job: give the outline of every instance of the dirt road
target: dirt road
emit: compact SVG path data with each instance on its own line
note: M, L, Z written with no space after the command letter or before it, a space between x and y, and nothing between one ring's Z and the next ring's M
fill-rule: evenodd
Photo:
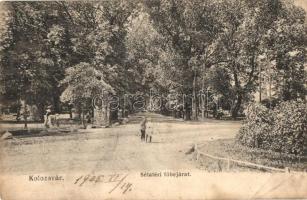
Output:
M128 124L110 128L90 129L63 135L36 137L19 137L12 140L5 141L0 144L3 153L0 160L0 167L4 173L24 174L33 173L51 172L64 173L70 171L92 171L92 172L104 170L126 170L130 171L139 170L167 170L192 169L196 167L185 153L191 148L194 143L201 143L207 140L213 140L221 138L233 138L237 132L240 126L240 122L221 121L209 120L202 122L185 122L156 114L142 113L130 117L130 121ZM142 115L150 116L155 126L155 132L152 143L145 143L140 141L139 132L139 125Z

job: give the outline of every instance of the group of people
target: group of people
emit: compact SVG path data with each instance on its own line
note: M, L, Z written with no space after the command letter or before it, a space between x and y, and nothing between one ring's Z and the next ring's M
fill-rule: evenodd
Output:
M46 112L46 114L44 116L44 125L46 128L50 128L50 126L52 126L56 125L58 128L60 124L59 123L59 114L55 113L53 113L50 106L48 106Z
M143 117L143 118L140 125L141 139L142 143L143 141L147 143L147 142L151 143L152 141L153 133L154 135L153 125L150 118L148 119L145 117Z

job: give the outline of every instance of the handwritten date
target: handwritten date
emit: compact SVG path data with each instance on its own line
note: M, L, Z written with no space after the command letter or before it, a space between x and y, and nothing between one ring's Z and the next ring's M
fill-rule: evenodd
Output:
M125 180L128 176L128 174L119 174L99 175L93 175L87 174L89 175L83 175L79 177L76 179L75 180L74 184L80 186L80 187L84 185L84 184L88 184L90 183L95 184L99 183L110 184L114 183L114 187L109 191L110 195L113 191L118 190L119 190L123 193L121 194L126 194L126 193L131 191L132 189L133 184Z

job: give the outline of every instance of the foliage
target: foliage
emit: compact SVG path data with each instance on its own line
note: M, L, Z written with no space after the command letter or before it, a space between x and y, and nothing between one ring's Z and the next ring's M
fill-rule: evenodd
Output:
M175 89L180 93L194 96L194 100L190 102L187 102L187 107L192 107L196 108L199 102L197 101L196 92L201 86L199 81L204 72L203 68L212 66L214 62L217 62L214 57L215 53L215 49L214 42L222 28L221 22L219 17L221 13L219 1L193 1L193 2L185 0L174 1L168 0L152 0L148 1L145 1L145 10L149 15L154 27L164 40L163 48L168 56L166 63L170 63L169 67L162 68L162 69L166 75L173 74L169 77L177 88L166 88L169 90ZM192 112L186 109L187 113L186 112L187 120L191 112L194 119L197 119L197 109L194 109Z
M61 107L60 97L63 91L62 99L72 102L80 96L79 91L71 88L77 87L73 81L61 84L83 67L89 67L91 72L100 73L101 79L119 95L135 93L143 93L152 89L167 96L170 91L193 96L193 100L186 102L188 108L184 116L188 119L191 112L193 118L197 120L199 100L196 96L196 92L210 88L215 96L221 96L222 107L231 109L232 117L236 118L244 106L250 101L262 82L262 74L270 78L273 87L274 99L281 100L303 99L306 94L306 69L304 68L306 51L306 20L304 11L285 0L260 0L256 2L252 0L175 0L155 0L141 1L110 0L98 2L1 2L0 21L0 59L1 101L7 100L13 102L25 100L27 104L35 104L41 110L51 103L58 112ZM96 90L92 87L93 91L86 92L86 98Z
M208 86L212 89L213 94L218 95L219 95L219 100L220 106L224 109L230 110L233 104L233 101L232 101L235 97L235 89L231 82L233 81L229 72L226 68L220 67L213 67L209 69L209 71L204 78L204 84Z
M233 95L230 97L232 104L232 115L235 119L242 105L247 104L251 94L259 90L259 85L264 85L269 83L263 81L262 76L267 77L274 86L272 90L276 98L283 100L288 100L300 98L303 99L306 92L306 86L303 80L306 75L306 71L303 65L305 57L305 51L304 42L306 37L304 30L305 15L303 10L285 1L259 1L256 3L253 1L246 0L244 1L229 1L223 6L226 6L225 11L222 16L223 26L223 32L219 34L218 38L215 43L219 53L215 56L228 62L218 64L226 72L230 78L231 87L227 87L229 92ZM211 87L218 92L225 84L225 82L216 82ZM210 76L209 81L220 78L220 74L213 74L216 78ZM225 92L220 94L226 95Z
M271 142L271 148L276 151L279 151L287 153L302 154L305 149L305 142L307 138L307 104L300 101L286 101L288 102L283 102L278 106L274 110L274 125L272 131L272 135L275 139Z
M7 23L9 39L5 40L5 44L1 52L1 66L3 71L4 91L1 97L14 101L26 100L26 104L37 105L42 113L45 105L52 104L58 109L58 100L60 93L60 88L58 88L58 80L63 78L65 62L63 58L70 52L65 52L55 53L54 48L51 44L50 37L55 30L53 28L55 22L58 22L58 16L53 13L54 3L49 3L45 4L40 2L5 2L8 9ZM64 46L62 42L60 47ZM44 12L39 11L44 9ZM59 28L57 30L63 30Z
M265 34L263 43L267 51L265 56L267 60L274 63L272 67L274 71L270 73L274 83L275 97L281 100L304 99L306 94L306 86L304 82L306 78L306 68L304 68L306 49L306 12L301 8L296 7L292 4L280 3L280 7L276 9L276 19L272 22L270 27ZM265 68L269 66L268 65L263 67Z
M237 140L242 144L248 146L292 154L300 154L304 153L304 142L307 136L306 134L307 126L307 104L300 101L288 101L280 104L272 110L271 110L260 104L250 104L246 110L246 119L237 136Z
M250 104L245 111L246 118L243 125L240 130L239 134L237 136L238 139L241 143L250 147L260 147L267 148L270 144L272 137L268 137L271 132L273 125L274 124L272 115L268 108L260 104L254 103L256 104Z
M76 104L80 103L85 99L91 99L98 95L102 95L104 90L106 92L114 93L114 89L102 79L103 74L90 65L91 64L81 62L77 65L66 69L66 74L65 79L62 80L60 84L62 85L66 85L66 89L63 92L60 99L64 102L68 102L72 104Z
M163 85L167 84L166 76L162 75L161 77L161 71L163 74L163 70L161 70L162 55L164 52L161 46L162 42L161 37L154 28L151 22L150 22L148 14L141 10L130 22L127 37L126 43L128 54L128 63L129 68L128 71L131 76L135 77L134 82L134 89L137 91L149 92L150 90L155 88L158 89Z
M102 79L106 81L118 90L127 90L126 85L123 78L125 75L125 46L124 42L126 34L126 24L133 9L133 3L126 2L119 0L114 1L94 2L6 2L5 5L8 10L8 14L3 15L1 21L5 22L0 36L1 48L1 70L2 74L1 78L2 84L1 92L1 97L14 101L26 100L27 104L34 104L39 105L41 110L48 104L52 104L56 111L59 111L61 94L65 89L66 84L59 84L64 78L66 69L77 65L83 62L89 63L102 73Z

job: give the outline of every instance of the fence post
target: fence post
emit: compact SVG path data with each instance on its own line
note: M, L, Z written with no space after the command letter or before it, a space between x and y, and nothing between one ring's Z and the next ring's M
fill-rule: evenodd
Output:
M220 173L222 170L221 161L219 159L218 161L218 166Z
M197 146L197 144L194 144L194 150L196 153L196 160L200 159L199 158L199 154Z
M230 171L230 160L231 159L227 158L227 170Z

